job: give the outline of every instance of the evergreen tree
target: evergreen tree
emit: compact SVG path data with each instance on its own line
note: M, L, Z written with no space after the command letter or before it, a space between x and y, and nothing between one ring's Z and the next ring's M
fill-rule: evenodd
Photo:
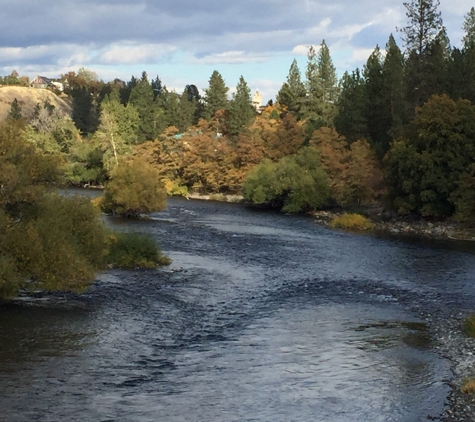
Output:
M137 134L137 138L139 143L149 140L153 140L158 136L157 123L157 109L156 104L154 101L154 94L153 89L148 79L146 72L143 72L141 78L136 85L131 91L129 101L138 111L140 118L140 122Z
M195 123L195 118L198 105L198 100L196 96L192 94L190 96L190 92L188 88L187 87L179 98L179 122L178 129L182 132L184 132L191 126Z
M304 103L306 95L305 85L301 80L301 74L296 60L294 59L290 67L286 82L282 86L277 95L277 100L279 104L284 105L289 112L293 113L298 120L302 117L301 113L301 109Z
M71 92L73 99L73 106L72 117L76 126L81 132L84 135L95 132L98 126L99 122L97 105L95 104L93 91L85 87L81 88L74 88Z
M16 97L11 103L11 107L8 113L8 119L13 119L18 120L22 119L22 108L17 99Z
M306 76L307 100L304 109L304 116L308 121L308 132L312 132L317 128L323 126L333 126L333 121L337 111L336 106L338 95L336 72L331 59L329 50L324 40L321 43L318 55L316 54L315 49L311 46L308 53L308 58Z
M363 74L365 81L366 111L365 115L368 126L369 140L373 149L381 159L389 148L390 138L388 132L390 128L390 113L385 96L385 90L383 72L382 58L379 46L377 46L368 59L364 69Z
M154 99L158 98L156 97L162 94L163 90L163 88L162 83L160 79L157 74L156 79L152 80L151 84L154 96Z
M362 138L368 138L366 114L366 100L364 79L361 75L360 70L356 69L350 76L346 71L340 82L340 94L338 102L338 111L334 119L335 127L339 134L343 135L347 140L350 143Z
M389 109L390 117L389 128L387 132L391 139L395 139L402 136L404 124L406 123L407 107L404 97L404 65L405 67L404 57L395 40L391 33L386 48L386 54L383 65L383 82L384 86L383 91Z
M475 9L473 6L465 17L463 27L465 33L462 42L463 72L464 89L463 90L463 97L468 99L473 103L475 103Z
M211 76L209 80L209 87L205 91L205 98L204 117L208 120L210 120L218 110L224 110L228 108L229 102L227 97L228 89L223 78L219 72L215 70Z
M442 42L444 28L442 22L441 14L438 9L440 3L439 0L412 0L411 3L404 3L408 20L408 25L400 30L403 34L403 40L405 44L407 55L407 95L409 101L413 107L422 105L434 93L440 91L439 86L433 87L434 78L437 83L439 83L438 78L444 71L443 67L438 68L443 62L443 57L441 64ZM432 77L432 81L427 80Z
M228 132L232 135L237 135L250 125L256 113L252 104L251 91L242 75L239 79L235 92L229 106L229 115L226 122Z
M465 49L475 44L475 8L471 7L470 11L465 15L464 20L463 26L462 28L465 32L464 36L462 40L462 44Z

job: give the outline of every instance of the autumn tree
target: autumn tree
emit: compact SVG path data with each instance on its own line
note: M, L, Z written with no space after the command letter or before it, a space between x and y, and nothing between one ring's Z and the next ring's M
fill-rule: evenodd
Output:
M306 138L306 134L304 129L297 121L292 113L286 113L273 132L268 138L268 141L266 145L268 157L275 161L276 161L288 155L296 154L303 145Z
M357 140L350 145L345 138L339 135L334 129L323 127L314 132L309 144L318 150L322 166L328 176L330 182L332 199L337 204L346 207L365 205L371 203L381 189L382 175L375 155L366 140Z

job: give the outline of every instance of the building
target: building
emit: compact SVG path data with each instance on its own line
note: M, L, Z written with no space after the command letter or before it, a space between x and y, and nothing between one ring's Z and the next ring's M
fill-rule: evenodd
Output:
M43 76L37 75L35 79L34 80L30 82L30 87L36 88L39 89L45 89L49 88L53 89L57 89L62 92L64 88L63 84L60 79L56 79L50 78Z
M259 113L262 103L262 96L259 91L260 90L256 90L255 94L253 95L252 104Z

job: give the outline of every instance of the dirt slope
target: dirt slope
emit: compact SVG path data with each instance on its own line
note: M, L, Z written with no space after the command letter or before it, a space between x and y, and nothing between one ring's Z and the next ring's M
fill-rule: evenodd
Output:
M22 108L22 115L28 119L33 113L34 108L37 103L41 104L47 99L58 109L70 115L71 113L71 105L69 100L65 95L61 98L49 90L15 86L0 86L0 122L5 120L11 107L11 104L16 97Z

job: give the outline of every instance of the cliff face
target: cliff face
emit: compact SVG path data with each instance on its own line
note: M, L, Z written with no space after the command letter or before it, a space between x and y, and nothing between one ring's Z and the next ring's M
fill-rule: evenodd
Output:
M37 89L28 87L14 86L0 86L0 122L5 120L11 107L11 104L16 97L22 108L22 115L28 119L32 114L37 103L41 104L48 99L50 103L60 110L67 114L71 115L72 108L70 99L65 96L59 97L51 91L46 89Z

